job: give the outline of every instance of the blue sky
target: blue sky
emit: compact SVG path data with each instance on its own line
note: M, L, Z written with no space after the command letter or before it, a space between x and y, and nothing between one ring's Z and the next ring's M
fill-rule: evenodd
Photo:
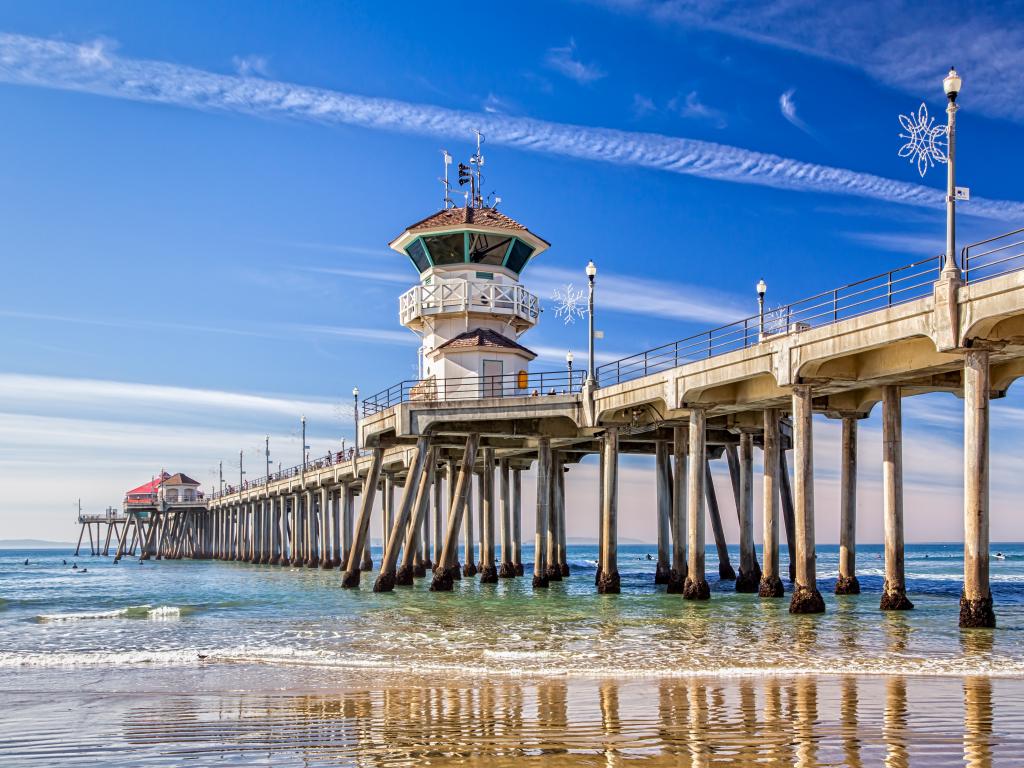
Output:
M468 157L475 126L486 134L487 187L501 194L505 211L554 244L523 276L544 301L570 279L580 285L588 258L598 262L602 361L754 313L756 279L766 278L770 303L788 301L940 252L943 244L942 168L924 178L898 156L898 116L924 101L941 118L941 77L955 63L964 77L958 151L961 183L973 188L959 222L962 245L1024 224L1019 143L1024 115L1024 37L1021 4L859 4L854 8L810 1L759 7L721 2L621 2L473 4L224 3L0 3L0 257L3 263L0 333L0 536L67 535L74 499L99 510L165 466L209 482L219 459L234 477L240 448L257 465L256 447L270 434L274 464L299 461L298 414L308 415L314 454L351 437L351 387L369 394L416 373L416 338L397 323L397 296L416 275L385 243L439 206L440 147ZM908 538L959 537L959 402L950 396L907 402ZM997 408L994 538L1022 538L1024 525L1013 517L1021 464L1014 446L1024 409L1014 391ZM540 367L558 368L568 348L584 358L585 327L561 325L550 311L523 341L541 353ZM818 421L819 537L834 541L835 429ZM624 517L624 536L652 535L653 470L635 461L623 476L633 513ZM877 540L878 451L874 418L864 425L862 536ZM580 535L592 533L592 466L571 472ZM938 535L928 517L942 510Z

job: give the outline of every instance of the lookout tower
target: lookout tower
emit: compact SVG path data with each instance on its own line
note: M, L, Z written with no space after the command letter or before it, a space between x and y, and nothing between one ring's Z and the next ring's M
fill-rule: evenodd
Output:
M477 165L475 175L470 175L470 167L460 164L460 180L471 179L472 192L463 207L453 207L446 191L443 209L409 227L389 245L392 249L407 256L419 273L419 283L399 297L400 322L421 337L420 388L423 395L450 398L526 394L528 365L537 355L518 342L521 335L539 322L539 299L520 284L520 276L526 265L550 244L484 201L479 192L483 159L479 151L470 162ZM451 157L445 152L446 170Z

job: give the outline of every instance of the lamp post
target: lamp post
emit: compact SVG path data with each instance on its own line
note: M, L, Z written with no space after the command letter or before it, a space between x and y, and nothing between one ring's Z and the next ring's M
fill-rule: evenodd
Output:
M306 419L304 415L300 416L301 426L301 473L304 474L306 462L306 452L308 448L306 441Z
M574 356L571 350L566 353L566 361L568 370L569 390L572 393L573 379L572 372L573 366Z
M756 286L759 308L759 340L763 338L764 334L764 299L767 287L765 282L762 277L758 282Z
M243 468L243 452L244 451L240 450L239 455L239 469L240 473L239 478L239 494L242 491L243 479L245 472Z
M946 248L942 276L947 277L960 274L956 263L955 246L955 158L957 97L962 85L962 79L952 66L949 72L943 81L943 88L948 100L947 111L948 119L947 126L948 156L947 169L947 205Z
M586 266L586 274L588 278L589 289L588 296L588 311L589 329L588 352L588 384L592 386L595 384L594 345L595 332L594 329L594 297L595 279L597 272L596 266L591 259Z
M354 450L358 452L358 433L359 417L358 410L359 390L357 386L352 389L353 403L354 435L355 433L354 444Z
M271 470L270 472L271 467L269 447L269 435L267 435L265 439L265 449L266 471L266 481L269 485Z

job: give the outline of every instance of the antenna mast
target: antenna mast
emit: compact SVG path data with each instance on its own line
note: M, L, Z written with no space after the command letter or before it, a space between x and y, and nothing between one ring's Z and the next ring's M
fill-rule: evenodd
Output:
M450 207L455 207L449 196L450 189L449 178L449 168L453 161L452 157L446 149L440 149L443 155L444 171L444 175L443 180L439 179L443 185L443 209L446 210Z
M483 200L482 193L482 170L485 160L481 150L482 144L485 138L481 132L475 129L476 140L477 144L476 154L470 158L470 163L476 167L475 176L475 182L473 192L473 207L482 207Z

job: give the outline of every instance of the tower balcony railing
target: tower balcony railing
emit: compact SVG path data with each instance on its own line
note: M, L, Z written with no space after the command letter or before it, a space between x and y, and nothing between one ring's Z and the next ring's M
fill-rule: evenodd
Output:
M581 391L587 375L585 370L565 370L566 371L518 373L499 375L487 375L402 381L376 394L364 399L362 403L362 416L369 416L405 402L443 402L515 397L535 397L565 394L576 394Z
M430 285L418 285L401 295L399 300L400 320L403 324L408 324L417 318L431 315L452 314L473 311L517 317L532 325L537 322L540 310L539 298L520 285L461 279L439 281Z

